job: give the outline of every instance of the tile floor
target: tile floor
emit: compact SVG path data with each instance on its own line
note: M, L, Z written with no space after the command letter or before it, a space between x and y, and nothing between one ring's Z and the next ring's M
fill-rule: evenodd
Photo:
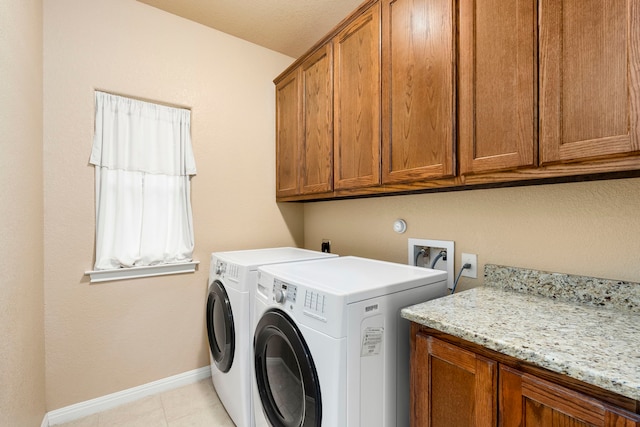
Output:
M99 413L67 423L57 425L57 427L215 427L231 427L235 426L227 414L214 389L210 377L198 382L151 396Z

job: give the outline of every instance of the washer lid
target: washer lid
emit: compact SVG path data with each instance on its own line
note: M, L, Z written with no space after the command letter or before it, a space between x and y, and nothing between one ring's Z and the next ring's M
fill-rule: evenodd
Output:
M279 279L297 284L326 293L344 297L347 303L397 292L416 287L439 283L447 280L447 273L443 271L359 257L348 256L343 257L264 266L258 269Z
M232 263L251 269L255 269L261 265L322 258L334 258L338 255L310 250L291 247L281 247L279 248L271 248L247 250L223 252L216 252L212 253L212 264L215 263L214 259L218 259Z

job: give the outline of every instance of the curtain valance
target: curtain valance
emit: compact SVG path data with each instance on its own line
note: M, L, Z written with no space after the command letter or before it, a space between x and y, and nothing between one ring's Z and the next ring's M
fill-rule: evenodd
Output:
M190 111L151 103L95 91L96 111L95 133L90 160L91 164L106 168L176 176L197 174L190 136Z

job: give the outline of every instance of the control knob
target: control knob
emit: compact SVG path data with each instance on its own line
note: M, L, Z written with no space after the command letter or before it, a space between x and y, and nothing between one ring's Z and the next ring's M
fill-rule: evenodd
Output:
M285 302L286 298L286 290L278 289L276 289L274 293L275 300L277 303L281 303Z
M216 266L216 274L219 275L223 273L225 269L224 266L224 264L219 262Z

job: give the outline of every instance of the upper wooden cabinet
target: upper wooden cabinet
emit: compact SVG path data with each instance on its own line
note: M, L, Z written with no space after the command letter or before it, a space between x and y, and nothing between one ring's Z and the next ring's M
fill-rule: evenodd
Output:
M379 4L376 3L334 37L333 41L334 53L334 189L350 189L378 185L380 180L380 23Z
M304 62L301 66L301 76L303 111L302 151L301 190L302 194L309 194L327 192L333 190L333 104L332 55L331 44L327 44Z
M330 43L306 59L300 66L276 81L276 197L283 197L328 192L332 190L333 182L333 116L332 57Z
M300 193L300 182L299 178L300 164L299 150L301 138L302 108L300 85L300 71L297 69L282 78L276 85L276 197L294 196Z
M460 63L459 122L460 174L476 173L535 166L537 162L536 116L537 98L536 70L537 20L536 2L529 0L461 0L459 29L460 39Z
M455 56L455 5L453 0L382 0L382 96L383 104L382 131L382 183L404 182L453 176L455 172Z
M640 4L637 0L540 0L540 147L541 163L564 162L593 158L599 158L639 151L640 76Z
M640 0L368 0L276 79L277 127L277 197L278 201L313 200L479 186L501 186L529 181L537 183L599 178L640 176Z

